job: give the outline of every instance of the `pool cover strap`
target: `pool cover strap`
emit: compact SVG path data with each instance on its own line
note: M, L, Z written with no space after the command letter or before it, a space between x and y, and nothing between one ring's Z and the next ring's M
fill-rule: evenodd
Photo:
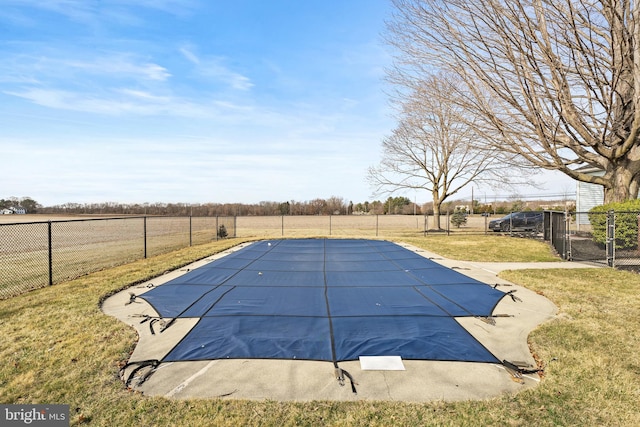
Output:
M510 296L513 301L516 302L522 302L522 300L518 297L515 294L516 290L511 290L506 293L506 295Z
M345 377L349 379L353 394L357 394L356 384L351 374L338 366L338 362L336 356L336 350L334 333L333 324L331 316L331 310L328 295L328 289L326 277L326 271L323 271L324 281L324 295L329 325L329 328L332 356L334 368L334 373L340 386L344 386L345 382ZM326 266L326 242L323 252L325 257L323 265Z
M130 362L124 365L120 370L120 376L123 377L125 372L127 368L137 365L131 372L125 381L125 385L129 387L132 380L139 371L146 367L150 367L151 369L141 376L137 383L137 387L138 386L145 382L148 378L150 376L154 373L161 362L156 359L151 359L147 360L140 361L134 362Z
M503 359L502 364L505 369L511 376L514 381L522 383L524 382L523 375L533 374L536 373L544 372L544 368L533 368L523 367L523 362L511 362Z
M357 384L350 373L338 367L337 363L334 363L335 368L334 370L336 378L341 386L344 386L344 381L345 377L349 379L352 391L355 395L357 392L355 385Z

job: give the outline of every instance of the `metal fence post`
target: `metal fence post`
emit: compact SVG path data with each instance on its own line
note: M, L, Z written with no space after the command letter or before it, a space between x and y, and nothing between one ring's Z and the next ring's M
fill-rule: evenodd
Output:
M192 215L190 215L189 218L189 245L191 248L192 244Z
M424 237L426 237L428 224L428 217L426 213L424 216L423 238Z
M143 218L143 235L144 255L144 259L147 259L147 218L145 215Z
M49 286L53 285L53 268L52 245L52 222L50 219L48 222L48 264Z
M552 211L544 211L543 214L543 241L549 241L550 244L553 248L553 242L551 238Z
M607 233L606 244L607 260L607 264L610 268L615 266L615 212L611 209L607 214Z
M329 235L331 235L332 231L332 215L329 215Z
M550 215L550 225L549 230L550 240L552 245L556 250L556 251L560 252L558 247L557 246L557 239L555 235L555 229L554 225L555 219L554 220L555 214L555 212L551 212ZM565 260L564 253L560 253L560 256Z
M564 230L565 250L565 259L570 261L572 260L571 249L571 242L570 233L571 235L570 226L570 215L565 210L564 214L564 224L563 222Z
M450 234L450 213L448 209L447 211L447 229L446 227L447 236L451 235Z

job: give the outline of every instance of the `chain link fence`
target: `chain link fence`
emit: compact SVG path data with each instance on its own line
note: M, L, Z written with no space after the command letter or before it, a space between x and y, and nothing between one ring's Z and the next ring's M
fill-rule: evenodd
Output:
M596 263L622 269L640 272L640 212L611 212L580 212L569 214L562 212L549 212L544 214L550 217L550 225L548 228L545 218L545 239L549 240L559 255L568 260Z
M292 238L304 236L369 237L407 235L423 236L445 233L452 236L468 234L495 234L488 225L492 218L470 215L460 227L452 224L452 215L442 214L438 230L433 216L413 215L260 216L232 217L134 217L51 221L41 222L0 224L0 300L31 290L73 279L85 274L168 252L188 246L201 244L227 237L256 238ZM510 229L507 234L539 238L544 237L564 259L593 262L640 272L639 232L640 212L578 213L548 212L544 214L544 229L541 234L538 229L517 234Z
M0 224L0 298L4 299L17 294L48 285L50 281L50 263L51 252L49 248L49 225L45 223L26 223L22 224Z
M225 237L236 237L235 217L128 217L116 218L72 220L0 224L0 300L35 289L73 279L92 272L193 245L205 243Z
M196 217L163 217L151 216L92 219L77 219L4 224L0 223L0 300L31 290L73 279L85 274L168 252L188 246L201 244L225 237L258 238L291 238L303 236L342 236L375 237L401 234L423 236L434 233L451 235L462 234L487 234L487 217L471 216L460 225L455 225L450 214L445 213L441 215L439 227L433 216L419 215L344 215L290 216Z
M433 215L311 215L291 216L287 215L269 216L237 216L237 236L246 238L250 237L267 238L289 238L315 236L355 236L364 238L396 235L400 233L417 235L442 234L452 235L473 234L487 234L490 218L478 215L465 215L463 223L456 223L453 215L445 212L440 217L439 225Z

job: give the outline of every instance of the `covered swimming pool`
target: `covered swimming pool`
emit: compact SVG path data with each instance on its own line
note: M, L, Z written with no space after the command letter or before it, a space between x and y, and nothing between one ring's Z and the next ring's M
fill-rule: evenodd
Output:
M527 334L537 325L553 317L558 309L543 296L517 285L498 280L495 270L501 267L451 260L407 244L380 240L319 238L247 242L119 292L105 300L101 309L137 329L137 344L120 373L127 386L146 394L173 397L216 397L287 400L338 400L371 399L418 401L486 398L538 383L536 363L527 344Z
M300 240L276 240L256 242L225 257L189 272L141 295L156 310L161 318L199 318L194 328L163 358L161 362L219 359L294 359L338 362L357 359L362 356L398 356L406 360L437 360L500 363L498 359L464 329L454 318L469 316L488 317L505 293L439 264L391 242L377 240L304 239Z

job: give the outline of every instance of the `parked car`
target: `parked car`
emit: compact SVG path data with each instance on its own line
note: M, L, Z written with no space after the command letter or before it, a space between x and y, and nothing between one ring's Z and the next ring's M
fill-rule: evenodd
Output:
M491 230L495 232L526 231L530 231L541 232L543 227L543 212L514 212L502 218L490 221L488 227Z

